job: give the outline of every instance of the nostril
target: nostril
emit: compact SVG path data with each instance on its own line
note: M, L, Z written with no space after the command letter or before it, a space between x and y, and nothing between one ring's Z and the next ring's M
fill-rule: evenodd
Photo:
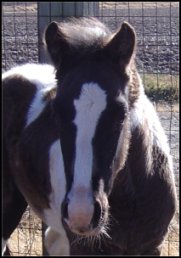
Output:
M68 200L66 200L63 205L63 217L64 219L68 219Z
M94 212L92 220L93 228L96 228L98 226L101 216L102 211L101 204L97 201L95 201L94 208Z

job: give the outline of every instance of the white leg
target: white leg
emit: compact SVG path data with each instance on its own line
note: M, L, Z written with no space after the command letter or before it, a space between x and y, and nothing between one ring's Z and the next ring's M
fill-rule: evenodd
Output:
M63 233L61 234L55 231L50 227L46 230L45 235L45 246L47 251L50 256L53 255L69 255L69 244L66 234L65 236L65 232L61 232Z

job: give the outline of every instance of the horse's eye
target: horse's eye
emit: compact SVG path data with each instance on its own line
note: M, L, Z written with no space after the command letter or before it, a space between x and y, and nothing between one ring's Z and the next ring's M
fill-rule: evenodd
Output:
M114 104L110 109L110 114L114 116L115 117L120 117L118 118L122 119L124 118L126 113L127 113L127 108L125 104L121 102L115 102Z

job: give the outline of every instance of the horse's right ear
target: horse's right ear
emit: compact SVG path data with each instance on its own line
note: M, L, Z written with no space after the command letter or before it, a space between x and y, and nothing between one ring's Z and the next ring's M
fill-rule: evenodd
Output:
M58 23L57 22L53 22L49 24L45 32L45 39L48 51L54 64L57 65L60 63L64 53L66 52L68 48L68 44L65 38L65 36L58 25Z

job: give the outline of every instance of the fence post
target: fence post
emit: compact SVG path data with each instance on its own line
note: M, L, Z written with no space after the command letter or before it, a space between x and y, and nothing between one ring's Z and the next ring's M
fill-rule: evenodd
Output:
M73 16L77 17L86 16L97 16L99 11L99 2L43 2L39 1L38 4L38 38L39 46L38 44L39 52L39 62L42 63L51 63L50 59L46 52L43 41L44 30L49 23L54 20L56 21L60 21L64 18Z

